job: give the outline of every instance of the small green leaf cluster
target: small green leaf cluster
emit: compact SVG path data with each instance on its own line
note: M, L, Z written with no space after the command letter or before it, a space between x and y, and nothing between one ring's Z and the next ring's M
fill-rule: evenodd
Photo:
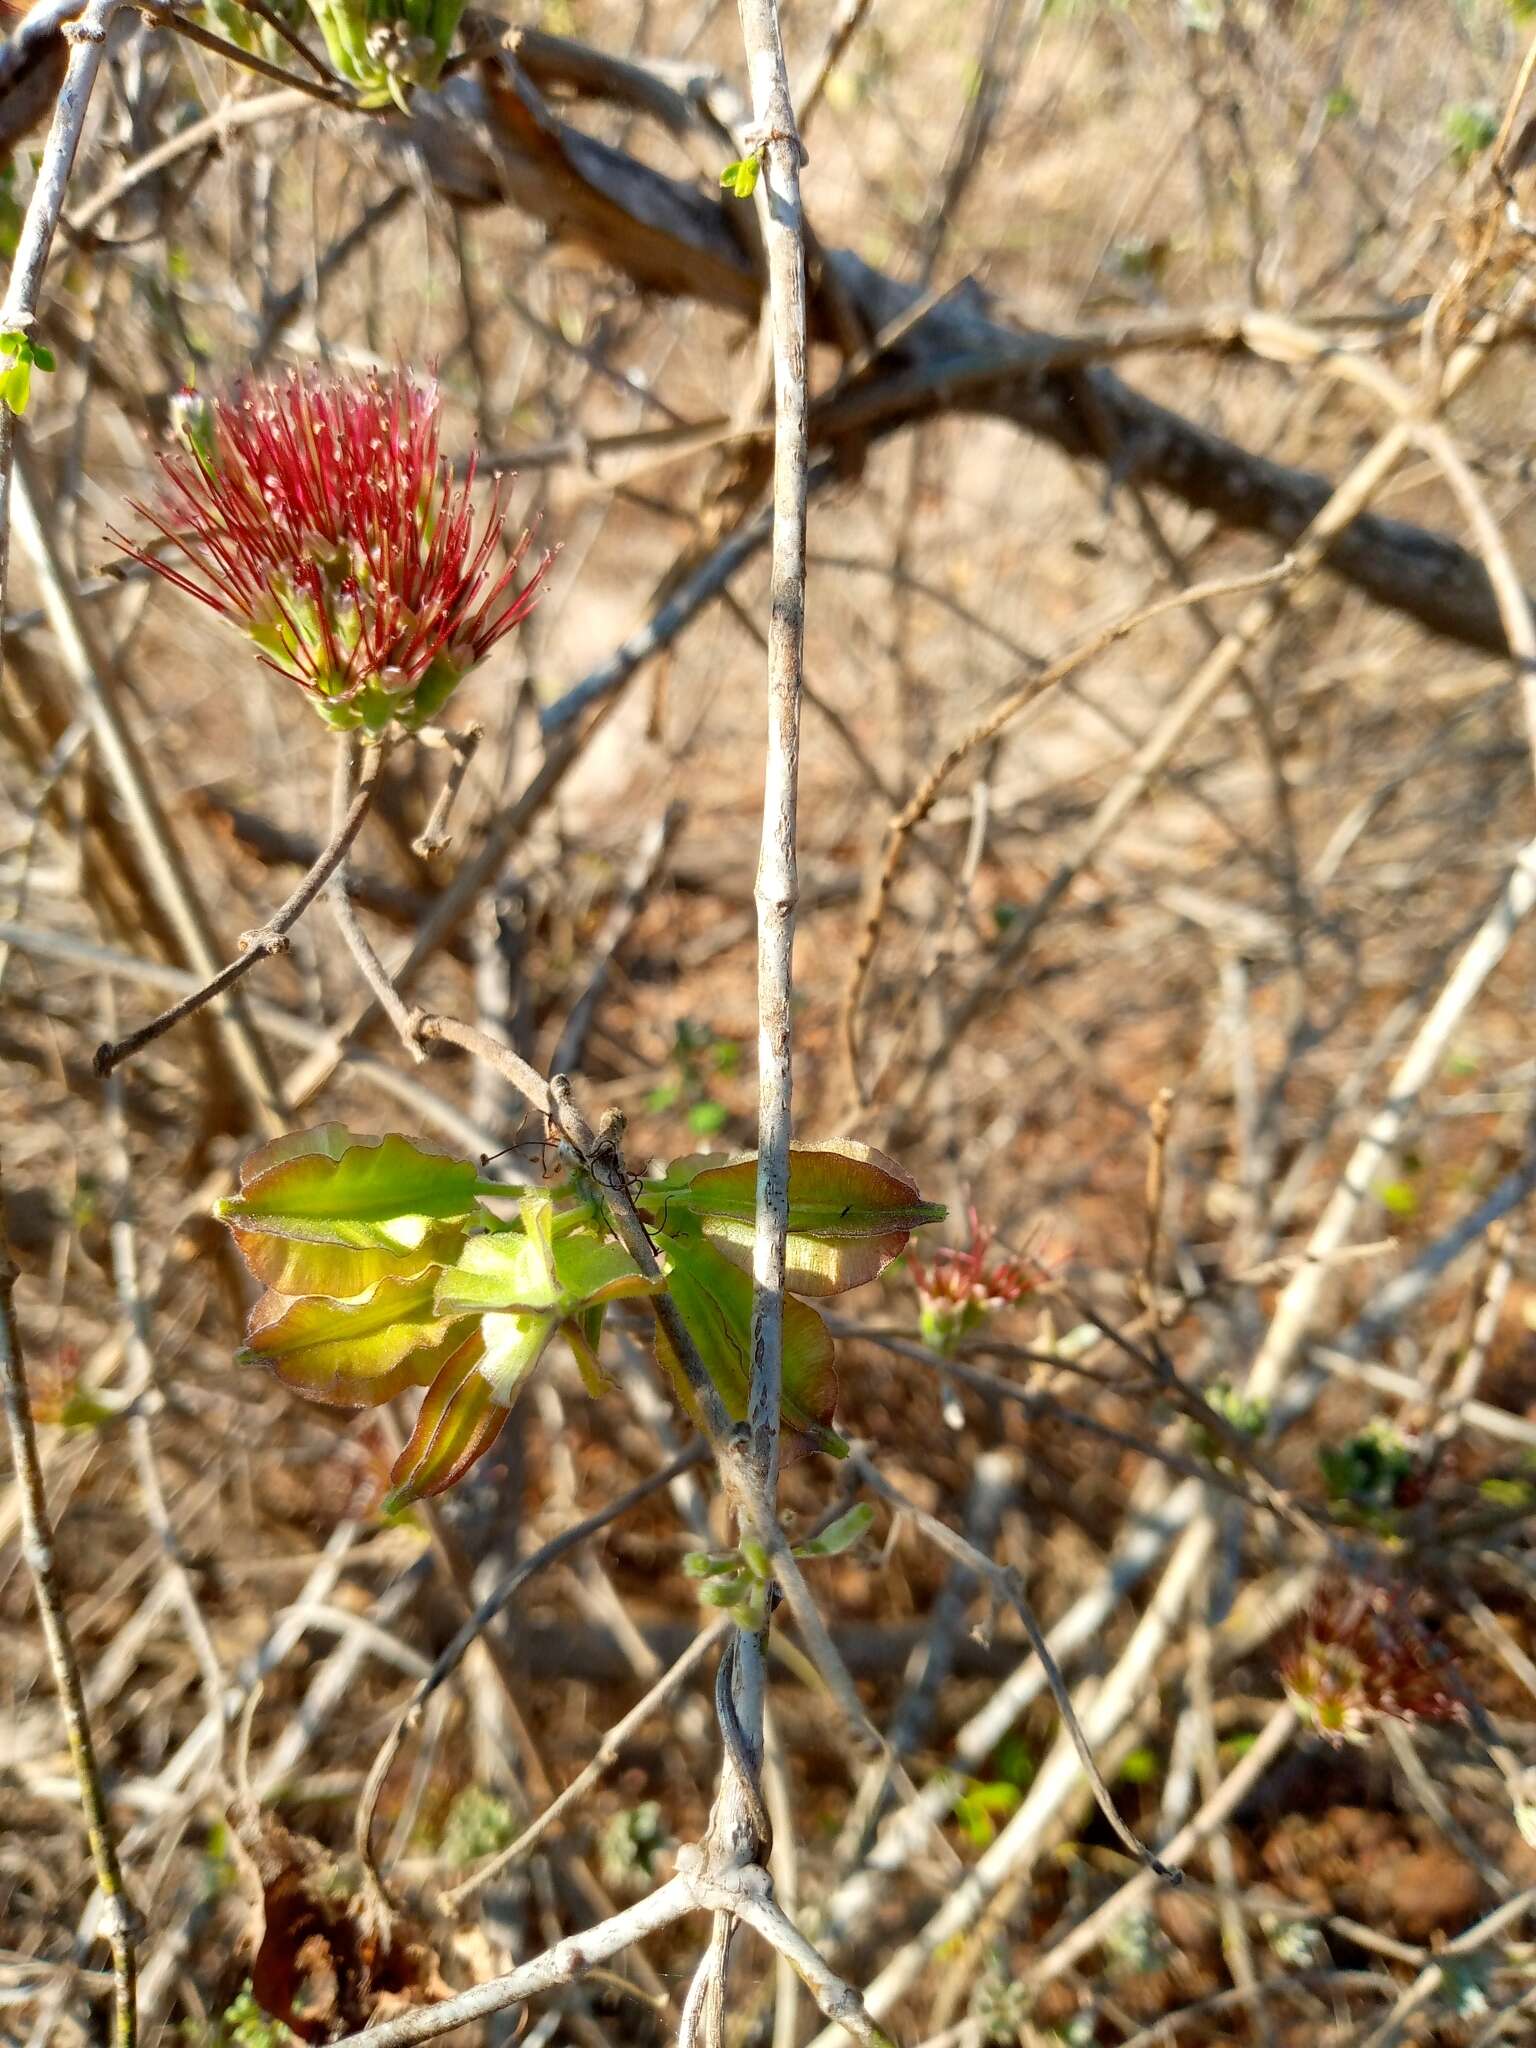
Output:
M648 1800L616 1812L604 1827L598 1843L599 1868L605 1884L620 1894L637 1895L647 1889L654 1877L659 1859L672 1845L658 1801Z
M0 370L0 401L17 418L25 413L30 399L32 373L34 368L48 374L55 370L55 358L49 349L21 332L0 333L0 357L9 358L8 366Z
M1404 1505L1403 1490L1417 1471L1416 1454L1398 1430L1385 1418L1377 1418L1338 1447L1319 1446L1318 1461L1330 1502L1347 1517L1373 1527L1391 1526L1397 1509Z
M742 1049L739 1041L722 1036L685 1018L677 1023L671 1059L672 1075L652 1090L647 1099L647 1109L659 1115L685 1105L688 1128L699 1137L716 1136L729 1120L730 1110L713 1094L712 1083L718 1077L728 1076L739 1067Z
M1274 1957L1290 1971L1312 1970L1326 1967L1331 1960L1328 1944L1322 1931L1316 1923L1305 1919L1294 1919L1271 1913L1260 1913L1259 1924Z
M1167 1965L1171 1952L1166 1937L1154 1915L1146 1910L1127 1914L1116 1923L1106 1936L1105 1945L1108 1970L1112 1979L1132 1979L1145 1976Z
M985 1779L953 1775L953 1816L974 1847L985 1850L997 1836L999 1823L1008 1820L1017 1810L1036 1773L1035 1756L1026 1742L1016 1735L1004 1738L992 1756L991 1775Z
M284 2023L268 2014L257 2001L248 1979L238 1994L214 2021L188 2024L182 2031L183 2048L297 2048L298 2038Z
M1002 2044L1016 2044L1024 2040L1033 2006L1033 1996L1027 1985L1011 1975L1003 1958L994 1952L977 1981L969 2002L969 2015L979 2028L985 2042Z
M334 72L357 90L361 107L375 109L394 104L403 112L409 112L408 86L435 86L465 9L466 0L307 0L323 39Z
M703 1604L728 1611L739 1626L756 1633L766 1621L768 1592L773 1576L770 1558L761 1543L749 1536L734 1550L720 1553L692 1552L684 1557L685 1574L704 1582L699 1596ZM860 1540L873 1521L873 1507L861 1502L834 1520L820 1535L793 1546L793 1556L802 1561L839 1555Z
M726 164L720 175L720 186L730 190L737 199L750 199L754 194L759 178L761 167L761 157L755 153Z
M1007 1780L965 1780L954 1798L953 1814L974 1848L985 1850L996 1839L999 1823L1012 1817L1022 1803L1023 1793L1019 1786Z
M425 1389L414 1427L392 1470L386 1515L454 1484L491 1447L532 1371L557 1335L565 1339L593 1395L606 1388L599 1353L606 1307L615 1301L669 1291L730 1417L744 1419L750 1382L755 1156L696 1155L674 1161L660 1180L641 1184L640 1211L657 1244L664 1277L647 1277L605 1229L595 1187L579 1173L552 1189L522 1194L510 1220L487 1203L512 1199L505 1185L483 1180L476 1166L395 1135L368 1139L334 1123L272 1141L244 1162L238 1193L215 1206L263 1291L251 1313L240 1361L260 1365L309 1398L348 1407L376 1406L415 1386ZM836 1398L832 1337L804 1296L834 1295L873 1277L904 1248L912 1230L943 1215L894 1164L865 1146L835 1142L791 1151L782 1406L791 1447L844 1451L830 1424ZM656 1330L657 1356L691 1413L696 1398L664 1332Z
M515 1815L507 1802L479 1785L466 1785L455 1795L444 1820L438 1851L443 1861L456 1867L471 1864L500 1851L515 1839L519 1831Z
M1219 1379L1202 1391L1206 1405L1234 1431L1241 1436L1255 1440L1262 1436L1269 1420L1269 1408L1265 1401L1249 1397L1225 1379ZM1191 1447L1197 1455L1222 1469L1227 1469L1231 1461L1217 1432L1204 1423L1196 1421L1190 1426Z
M1452 159L1459 169L1465 169L1491 146L1497 137L1499 128L1498 118L1492 108L1484 104L1461 103L1448 109L1444 118L1444 127Z

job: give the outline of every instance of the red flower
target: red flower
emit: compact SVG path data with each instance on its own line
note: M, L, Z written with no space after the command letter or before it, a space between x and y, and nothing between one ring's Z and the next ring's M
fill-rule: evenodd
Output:
M946 1350L964 1332L980 1325L993 1311L1015 1304L1038 1284L1030 1264L1006 1254L987 1266L987 1254L995 1233L980 1222L975 1208L970 1209L971 1243L967 1250L941 1249L927 1265L909 1251L906 1264L919 1294L920 1321L925 1340L937 1349Z
M1340 1586L1321 1595L1281 1662L1281 1679L1299 1716L1316 1732L1335 1745L1365 1741L1379 1718L1441 1722L1465 1720L1466 1710L1454 1687L1454 1656L1435 1641L1404 1599L1383 1586Z
M226 397L201 402L189 394L180 413L185 450L160 456L163 475L155 506L133 508L185 554L192 574L115 535L125 551L243 628L267 665L302 687L330 726L378 733L394 719L412 731L437 714L463 675L528 614L552 558L548 553L520 588L515 577L530 536L522 534L500 570L492 562L505 528L500 479L477 538L471 497L476 461L457 487L438 451L442 402L439 386L398 371L389 378L347 379L294 374L279 382L238 386Z

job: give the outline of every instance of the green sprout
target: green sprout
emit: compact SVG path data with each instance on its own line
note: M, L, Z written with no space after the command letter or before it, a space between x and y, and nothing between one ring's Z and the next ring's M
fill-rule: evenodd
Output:
M726 164L720 175L720 186L730 190L737 199L750 199L755 192L761 169L761 159L756 153Z
M19 332L0 333L0 356L10 358L9 366L0 370L0 401L18 418L25 413L30 399L33 368L51 374L56 366L54 356L50 350Z

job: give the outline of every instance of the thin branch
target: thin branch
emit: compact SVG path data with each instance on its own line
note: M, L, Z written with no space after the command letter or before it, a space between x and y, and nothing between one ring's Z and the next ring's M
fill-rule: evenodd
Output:
M204 145L220 146L231 131L309 110L311 95L288 88L222 106L179 129L129 164L110 182L86 199L79 212L70 216L66 227L75 241L88 242L96 223L142 183Z
M568 1073L579 1071L588 1032L619 949L646 902L671 839L686 811L682 803L674 802L646 829L634 851L631 870L595 941L587 981L570 1010L551 1061L552 1071Z
M1066 1684L1028 1600L1017 1571L998 1564L959 1533L912 1502L880 1474L862 1446L854 1446L849 1460L867 1487L912 1521L941 1549L987 1583L1012 1606L1018 1616L1079 1757L1100 1812L1125 1847L1157 1876L1177 1885L1181 1876L1141 1843L1119 1814L1083 1731Z
M380 1792L405 1738L418 1724L428 1701L458 1666L471 1645L527 1581L700 1462L705 1455L704 1445L695 1442L676 1455L668 1464L581 1521L566 1528L504 1576L464 1623L421 1681L377 1753L361 1792L354 1824L354 1848L366 1867L372 1872L371 1828Z
M114 2048L133 2048L136 2040L137 1922L123 1881L60 1582L27 1386L25 1362L14 1304L15 1269L6 1244L0 1238L0 1385L18 1482L24 1555L31 1572L72 1761L79 1786L97 1880L103 1900L102 1931L112 1951L114 1984Z
M795 848L803 658L808 447L807 328L804 228L799 179L804 154L796 126L775 0L738 0L763 172L759 189L759 212L768 271L775 395L772 552L768 641L768 734L761 846L755 891L758 919L757 994L759 1093L749 1414L755 1475L771 1506L777 1491L792 1091L792 952L798 885Z
M4 301L0 308L0 332L30 333L35 323L39 293L105 45L120 0L90 0L77 19L64 22L59 31L70 46L70 54L33 191L20 229ZM3 614L4 586L0 575L0 610Z
M438 1042L453 1045L494 1068L538 1116L551 1114L551 1088L542 1075L511 1048L487 1033L447 1016L418 1010L412 1013L409 1030L416 1041L424 1045Z
M448 773L423 829L412 844L412 852L423 858L433 858L445 851L449 843L448 827L453 808L483 736L483 727L474 722L460 731L430 727L419 736L423 744L447 749L452 755Z
M674 1695L735 1625L729 1618L723 1618L700 1632L640 1700L603 1737L586 1765L517 1838L440 1898L442 1911L452 1913L475 1891L510 1865L522 1861L558 1820L616 1763L628 1738ZM702 1455L702 1447L695 1447L695 1461Z
M883 919L909 837L931 812L949 776L970 755L1001 733L1006 726L1091 660L1140 627L1170 613L1217 598L1263 588L1282 581L1295 572L1288 557L1263 571L1201 584L1133 611L1015 686L944 754L901 810L890 821L882 864L869 890L848 988L843 999L841 1034L852 1087L861 1105L866 1099L860 1073L857 1020Z
M400 996L357 915L348 889L348 849L344 846L325 884L326 900L334 920L366 984L411 1057L419 1063L426 1056L415 1034L413 1013ZM352 808L361 796L361 779L356 797L352 791L352 744L349 736L338 741L334 767L331 808L332 847L346 830ZM361 777L369 775L369 764L365 755Z
M321 70L321 83L291 71L191 21L166 0L132 0L136 10L153 22L236 66L266 78L287 89L345 110L356 110L357 102L353 95ZM298 46L307 58L310 54Z
M299 885L265 924L241 936L242 952L191 995L183 998L146 1024L117 1042L100 1045L94 1057L95 1072L104 1078L125 1060L224 993L261 961L287 950L288 934L342 864L373 803L389 743L386 737L365 750L357 787L338 828Z
M835 1973L775 1900L768 1873L751 1866L724 1873L704 1869L693 1880L700 1903L744 1921L777 1953L789 1961L826 2017L869 2048L894 2048L893 2036L874 2022L857 1990ZM688 1875L686 1856L679 1856L680 1865Z
M541 1993L574 1983L636 1942L670 1926L699 1908L693 1883L679 1874L630 1908L575 1936L568 1936L511 1973L432 2006L412 2010L384 2023L344 2037L333 2048L415 2048L472 2022L523 2003Z

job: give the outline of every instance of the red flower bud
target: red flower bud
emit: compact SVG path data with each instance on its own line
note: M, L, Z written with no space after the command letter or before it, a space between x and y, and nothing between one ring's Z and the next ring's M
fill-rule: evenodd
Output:
M520 588L515 579L530 536L522 534L498 570L492 562L505 531L500 480L477 534L472 502L475 461L457 486L438 450L442 402L438 384L397 371L391 378L348 379L295 374L279 382L243 385L187 414L183 448L161 455L162 483L154 506L133 508L187 557L187 570L115 535L127 553L243 628L265 664L301 687L332 727L380 732L393 719L413 730L436 714L466 672L529 613L552 557L547 553Z

